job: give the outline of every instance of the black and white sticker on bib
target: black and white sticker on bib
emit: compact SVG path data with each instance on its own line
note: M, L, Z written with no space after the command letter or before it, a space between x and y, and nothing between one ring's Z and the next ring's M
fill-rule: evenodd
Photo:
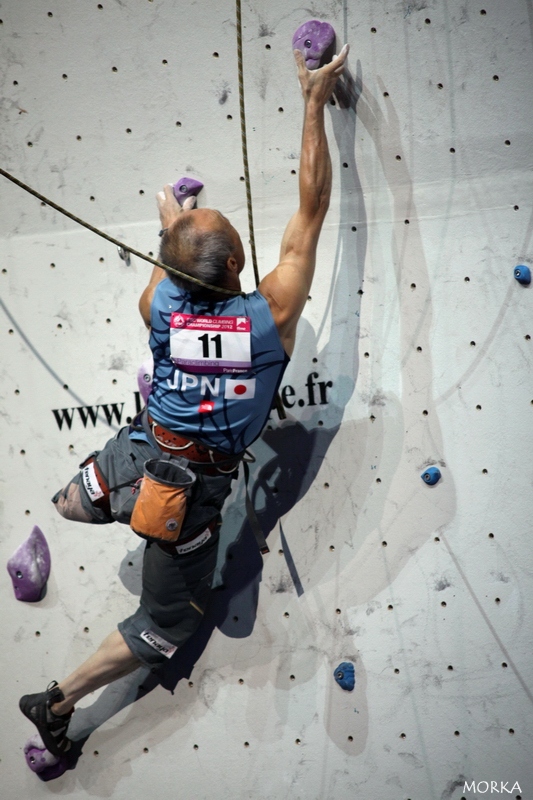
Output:
M175 364L190 373L205 373L220 374L243 373L251 369L251 322L249 317L217 316L205 316L173 313L170 318L170 355Z

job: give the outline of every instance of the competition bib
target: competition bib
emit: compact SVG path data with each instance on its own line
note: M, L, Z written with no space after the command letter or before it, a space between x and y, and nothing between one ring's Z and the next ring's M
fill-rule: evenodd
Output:
M219 316L205 316L175 313L171 314L170 327L170 354L172 361L185 372L194 373L242 373L251 369L251 322L249 317Z

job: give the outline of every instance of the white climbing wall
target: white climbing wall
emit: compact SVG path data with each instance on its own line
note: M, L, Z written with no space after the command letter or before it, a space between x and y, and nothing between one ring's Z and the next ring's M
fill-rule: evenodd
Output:
M17 710L18 696L65 676L137 605L142 544L126 526L86 527L59 519L48 498L75 473L77 465L135 412L136 373L148 350L136 302L152 269L136 257L126 266L113 247L1 178L1 560L3 564L38 523L52 548L52 572L46 597L37 604L17 603L6 571L0 585L3 614L0 793L3 800L97 797L130 800L152 796L220 800L461 800L489 796L533 798L531 517L532 293L512 278L516 264L533 264L531 163L533 120L533 8L531 0L327 0L304 7L290 0L250 1L243 6L245 87L249 155L260 274L275 266L281 234L296 204L302 105L291 56L291 34L308 18L332 22L340 43L349 40L352 108L327 107L334 176L333 198L320 246L316 279L299 330L298 344L283 384L288 417L282 424L276 416L256 447L256 502L272 548L262 568L247 531L231 545L243 526L241 488L234 492L224 524L220 580L202 635L189 648L174 695L160 686L129 703L145 672L81 702L71 729L79 740L92 731L75 770L46 785L27 769L22 750L32 728ZM72 212L143 252L158 251L155 192L186 173L206 183L200 203L222 209L248 240L239 119L235 9L232 0L179 3L165 0L0 0L2 167ZM344 693L332 676L341 661L355 663L356 690ZM443 479L430 488L419 477L428 465L439 465ZM244 288L254 288L250 263Z

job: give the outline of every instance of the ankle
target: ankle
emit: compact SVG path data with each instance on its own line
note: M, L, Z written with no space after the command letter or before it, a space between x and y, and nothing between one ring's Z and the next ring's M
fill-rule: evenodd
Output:
M58 716L63 716L74 710L74 706L66 700L59 702L54 704L49 707L52 713Z

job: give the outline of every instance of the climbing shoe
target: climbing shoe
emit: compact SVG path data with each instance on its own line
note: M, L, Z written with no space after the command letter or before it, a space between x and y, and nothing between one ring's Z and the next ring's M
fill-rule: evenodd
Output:
M52 681L45 692L23 696L19 702L20 710L36 727L47 750L55 756L61 756L70 749L71 742L66 735L73 709L65 715L57 715L51 711L51 706L65 699L62 691L56 681Z

